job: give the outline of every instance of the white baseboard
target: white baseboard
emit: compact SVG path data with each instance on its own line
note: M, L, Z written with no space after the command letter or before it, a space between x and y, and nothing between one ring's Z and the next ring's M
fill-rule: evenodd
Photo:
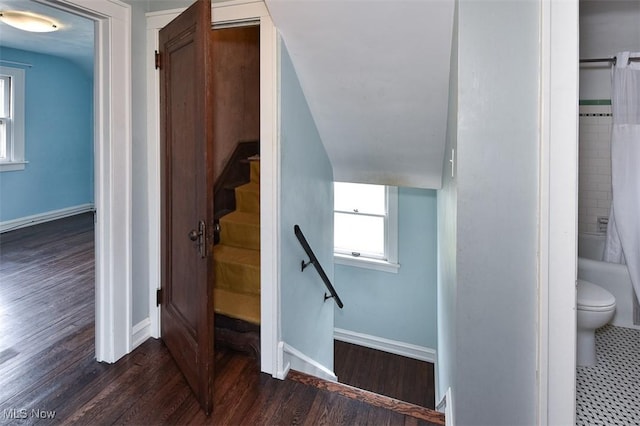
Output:
M282 357L279 361L279 366L277 374L278 378L284 379L290 368L319 378L335 382L337 382L337 376L330 370L308 356L284 342L280 342L278 347L280 359L280 352Z
M437 358L436 350L426 347L379 337L343 329L334 328L334 339L341 341L358 345L395 354L431 363L436 364Z
M441 401L436 405L436 411L444 412L445 416L445 426L455 426L453 410L453 404L452 389L449 387Z
M34 225L68 217L87 212L94 211L95 209L93 202L80 205L42 213L6 221L0 222L0 233L22 228Z
M150 318L147 317L132 327L132 346L131 350L136 348L147 340L147 339L151 337L151 332L150 325L151 323Z
M285 344L283 341L279 341L277 348L276 361L277 365L276 370L274 377L281 380L285 379L291 367L290 363L287 358L286 360L284 348Z

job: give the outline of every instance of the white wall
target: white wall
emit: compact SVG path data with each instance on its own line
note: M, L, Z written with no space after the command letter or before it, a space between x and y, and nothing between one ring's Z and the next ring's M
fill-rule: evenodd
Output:
M438 345L444 362L439 364L440 389L453 388L455 421L457 425L527 425L536 423L537 261L538 143L539 75L539 4L535 1L490 1L460 0L458 14L458 63L457 82L457 138L450 137L450 143L457 143L457 162L455 183L450 183L441 191L442 215L456 214L456 223L440 223L441 287L444 291L440 298L443 323Z
M593 100L609 100L611 96L611 80L610 65L605 63L598 64L582 64L580 68L580 122L579 132L580 160L579 219L578 226L579 232L598 232L597 216L608 216L612 199L611 184L610 146L611 140L611 105L599 105ZM598 58L615 56L620 51L640 52L640 1L580 1L580 58Z
M145 6L144 7L147 12L151 12L167 10L183 8L187 8L197 0L126 0L124 1L138 3ZM220 3L228 0L212 0L212 3Z
M438 266L437 271L437 329L438 351L437 355L438 381L437 397L442 398L449 387L452 387L452 395L455 401L455 388L456 378L455 373L457 328L456 313L457 285L457 181L455 177L455 156L451 157L457 149L458 105L458 40L459 24L458 14L459 2L456 1L451 52L451 75L449 85L449 97L446 144L443 169L442 188L437 195L437 224L438 228L437 245ZM450 163L453 158L454 162Z
M611 134L612 118L610 105L580 105L579 128L579 191L578 232L599 232L597 218L601 216L608 217L610 210L612 198L611 175Z
M149 282L148 236L149 230L148 226L149 208L147 201L148 197L147 167L147 137L146 54L146 22L144 2L133 0L122 0L126 3L131 5L132 21L132 68L131 72L132 82L132 226L132 322L134 326L149 316L148 304Z
M628 0L620 1L610 0L588 1L582 0L580 4L580 58L598 58L615 56L620 51L640 52L640 0ZM610 99L610 68L608 64L587 65L583 64L580 70L580 99Z

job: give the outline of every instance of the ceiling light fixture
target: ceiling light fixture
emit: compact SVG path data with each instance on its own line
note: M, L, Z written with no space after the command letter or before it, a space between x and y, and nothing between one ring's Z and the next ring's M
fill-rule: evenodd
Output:
M15 28L26 31L33 32L51 32L59 29L59 24L50 18L45 16L29 12L17 11L0 11L0 21L1 21Z

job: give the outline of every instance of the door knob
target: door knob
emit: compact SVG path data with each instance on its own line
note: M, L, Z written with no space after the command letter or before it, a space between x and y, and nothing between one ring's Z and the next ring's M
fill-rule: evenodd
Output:
M198 230L192 229L188 234L189 239L192 241L197 242L196 245L200 254L201 258L207 258L207 245L206 226L205 222L201 220L199 224Z

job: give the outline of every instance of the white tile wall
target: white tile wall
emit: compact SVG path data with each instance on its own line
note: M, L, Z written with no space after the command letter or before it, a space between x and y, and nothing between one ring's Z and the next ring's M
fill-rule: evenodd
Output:
M579 121L579 181L578 228L579 232L598 232L597 217L602 216L608 217L612 199L611 192L611 163L610 152L612 119L610 105L581 105L579 109L580 114Z

